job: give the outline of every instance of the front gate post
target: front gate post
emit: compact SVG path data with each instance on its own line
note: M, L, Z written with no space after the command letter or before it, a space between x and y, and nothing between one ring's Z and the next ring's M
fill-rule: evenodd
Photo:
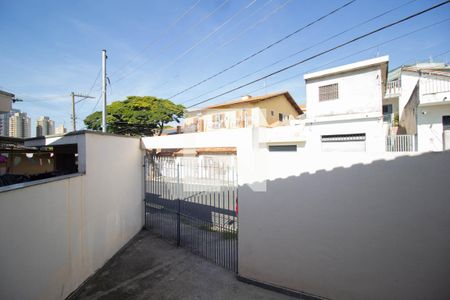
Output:
M181 197L180 174L180 165L181 164L177 163L177 247L179 247L181 243L180 228L180 217L181 204L180 206Z

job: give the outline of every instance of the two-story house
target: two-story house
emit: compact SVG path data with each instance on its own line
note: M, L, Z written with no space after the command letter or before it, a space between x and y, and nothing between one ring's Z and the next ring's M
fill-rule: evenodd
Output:
M307 107L308 113L304 122L307 139L306 147L316 151L328 152L333 151L360 152L379 152L384 151L386 130L383 124L383 98L387 76L389 56L384 56L303 75L306 85Z
M252 96L248 95L239 99L215 105L202 109L188 112L184 120L183 132L203 132L221 129L243 128L250 127L274 127L289 124L289 121L294 119L303 114L302 110L288 92L284 91L260 96Z
M412 135L417 137L417 147L418 151L440 151L450 149L450 67L442 63L422 63L418 64L399 67L389 73L385 97L386 106L384 110L398 114L398 120L400 132L405 134Z

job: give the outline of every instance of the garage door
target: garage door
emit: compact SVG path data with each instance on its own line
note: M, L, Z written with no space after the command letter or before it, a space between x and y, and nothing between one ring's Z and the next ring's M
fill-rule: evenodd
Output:
M366 152L366 134L348 134L346 135L324 135L321 137L322 147L322 152Z

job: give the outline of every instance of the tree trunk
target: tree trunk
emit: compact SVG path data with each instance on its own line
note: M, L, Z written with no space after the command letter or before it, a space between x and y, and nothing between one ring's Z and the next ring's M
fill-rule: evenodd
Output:
M161 136L163 131L164 125L164 123L161 123L160 126L160 128L158 136Z

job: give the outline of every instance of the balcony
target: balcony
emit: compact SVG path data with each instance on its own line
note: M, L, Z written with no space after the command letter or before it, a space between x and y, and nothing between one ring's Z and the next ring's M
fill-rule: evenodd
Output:
M421 92L420 101L420 105L437 105L447 103L449 103L450 93L450 78L446 76L436 75L424 75L420 80L420 94Z
M401 92L401 80L394 80L396 81L391 81L387 82L386 87L385 98L391 98L400 96Z

